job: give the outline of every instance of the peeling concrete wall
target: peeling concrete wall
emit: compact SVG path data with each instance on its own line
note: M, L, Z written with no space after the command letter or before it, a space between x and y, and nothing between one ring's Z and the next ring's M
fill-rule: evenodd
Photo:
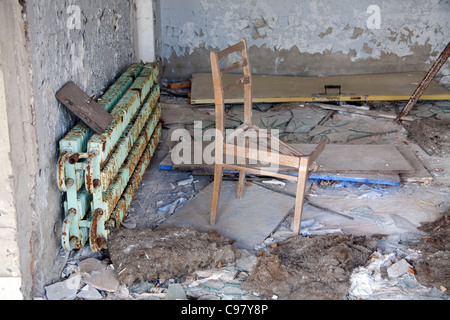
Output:
M31 253L31 235L33 227L35 187L36 159L36 133L30 73L29 48L26 33L27 27L25 10L18 1L0 1L0 70L3 80L3 88L0 88L0 96L3 90L3 99L0 98L0 104L4 112L0 121L3 129L1 153L3 174L1 188L3 204L0 218L2 249L0 261L1 275L0 288L2 297L9 299L22 297L29 298L32 284L31 268L33 260Z
M22 0L22 17L25 22L21 32L25 33L29 58L28 76L31 80L32 87L24 93L33 95L31 103L26 105L32 117L31 124L35 133L35 140L27 152L30 156L26 163L34 163L31 191L27 194L20 190L16 190L16 203L20 202L29 203L33 210L18 211L19 234L28 239L28 243L21 245L21 254L25 256L24 264L28 263L25 271L22 289L26 298L45 295L44 286L60 278L61 266L56 260L61 248L61 228L63 217L63 195L56 186L56 163L59 155L58 142L70 129L78 119L55 99L55 94L67 81L73 81L89 94L99 96L134 60L134 0L68 0L64 1L44 0ZM13 162L14 169L17 173L25 164ZM22 121L16 117L10 119L10 132L12 123ZM16 139L26 139L16 134ZM19 224L29 220L27 225ZM15 143L23 143L19 140Z
M253 72L259 74L319 76L427 70L449 41L450 27L450 4L448 0L401 0L397 1L349 0L333 1L319 0L315 1L297 0L219 0L215 1L199 0L185 1L160 1L161 58L163 66L163 77L170 79L186 79L194 72L209 72L209 50L223 49L245 37L249 43ZM450 83L450 66L448 62L441 73Z

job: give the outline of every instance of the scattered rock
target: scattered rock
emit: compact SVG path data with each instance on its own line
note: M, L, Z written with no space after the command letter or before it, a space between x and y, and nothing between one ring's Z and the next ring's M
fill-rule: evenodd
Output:
M192 175L190 176L188 177L190 178L180 181L178 181L177 184L178 186L182 186L191 185L194 181L194 179Z
M401 260L393 264L389 267L387 268L387 272L390 278L396 278L401 276L404 274L409 272L410 268L412 268L411 266L406 260L402 259Z
M85 285L79 292L76 296L78 298L86 300L100 300L103 298L99 291L90 285Z
M75 298L79 289L81 281L81 277L80 273L76 273L71 276L66 280L62 281L56 283L45 287L47 299L50 300L71 300Z
M118 289L119 283L116 273L112 265L105 261L101 261L97 259L93 258L89 258L84 260L80 261L79 266L82 277L83 282L92 286L97 289L110 292L114 292Z
M247 252L249 251L244 251L249 254L247 254L243 256L236 261L236 268L237 270L249 273L253 270L257 263L257 257L254 255Z

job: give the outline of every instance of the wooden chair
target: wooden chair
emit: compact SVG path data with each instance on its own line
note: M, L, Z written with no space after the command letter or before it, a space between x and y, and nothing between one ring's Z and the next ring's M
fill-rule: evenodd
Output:
M215 167L212 206L210 221L211 225L215 225L223 173L225 168L239 171L239 178L237 190L237 198L242 198L246 172L250 173L279 178L293 180L297 182L293 229L294 235L299 233L300 229L306 185L307 180L312 172L318 169L315 160L325 148L326 142L320 142L311 154L305 155L271 135L264 146L268 148L264 154L259 153L249 147L249 140L245 133L249 130L256 132L261 132L260 128L252 124L252 77L247 42L243 38L239 43L219 52L210 52L214 88L216 121L215 158ZM244 87L244 123L231 134L225 137L225 93L240 86ZM298 172L298 176L280 173L253 167L247 164L248 160L268 162L269 158L276 161L278 165L296 168ZM239 68L243 68L243 77L224 88L223 81L224 74ZM240 53L240 60L223 69L220 68L220 61L225 57L236 52ZM239 155L238 164L225 163L223 155ZM235 140L240 137L244 139L244 143L236 144Z

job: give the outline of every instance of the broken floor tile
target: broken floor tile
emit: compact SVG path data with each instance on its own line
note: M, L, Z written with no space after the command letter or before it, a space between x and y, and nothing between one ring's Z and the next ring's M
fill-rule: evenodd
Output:
M220 290L220 294L231 296L242 296L247 294L246 292L242 290L240 286L232 285L226 285Z
M330 124L334 127L340 127L346 125L351 121L345 119L343 120L338 121L334 122L334 121Z
M80 273L76 273L68 278L69 279L50 285L45 287L46 293L48 300L63 300L67 299L71 300L75 298L81 282L81 277Z
M209 280L201 284L202 287L213 290L218 291L222 289L225 286L223 282L219 280Z
M185 300L187 299L186 294L183 288L180 284L175 283L173 284L169 284L167 291L166 300Z
M115 292L119 286L119 282L115 271L112 266L108 264L97 259L89 258L79 262L80 271L82 276L82 281L87 284L89 284L96 288L96 289L111 292Z
M326 134L326 139L327 137L331 144L332 143L338 142L339 143L343 143L347 141L351 133L352 132L347 131L346 129L345 131L335 132L331 132L333 133Z
M248 273L252 271L255 266L257 262L257 258L255 255L251 254L249 255L241 258L236 261L236 269L240 271L243 271ZM292 234L291 231L290 234Z
M331 128L329 127L317 125L314 129L310 131L309 136L315 136L317 135L329 133L331 130Z
M131 287L130 290L132 293L141 294L148 292L152 287L153 289L154 285L152 283L145 281Z

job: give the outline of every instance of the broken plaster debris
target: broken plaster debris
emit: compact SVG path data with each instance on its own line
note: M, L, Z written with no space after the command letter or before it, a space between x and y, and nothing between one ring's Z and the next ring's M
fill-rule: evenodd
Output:
M65 280L45 287L46 295L48 300L71 300L75 298L77 294L81 281L81 276L79 273L75 273Z
M440 239L444 240L449 231L448 214L440 220L422 227L423 231L430 231L428 236L421 239L422 244L416 248L403 245L382 248L380 242L390 240L381 236L377 237L354 236L338 233L316 236L292 236L290 231L287 240L272 242L258 253L254 251L242 250L232 258L223 263L224 259L205 264L197 264L200 268L191 272L186 270L177 276L167 273L151 280L137 281L131 286L122 283L116 292L96 292L94 288L85 286L79 290L83 282L81 276L82 272L92 272L108 265L109 261L90 258L86 259L68 279L47 288L49 299L100 299L101 294L103 299L170 300L217 300L227 299L250 300L321 299L397 299L436 299L448 300L447 292L448 282L445 276L446 253L448 258L448 247L440 256L436 254ZM444 262L441 280L428 287L418 281L424 258L429 266L440 261ZM171 250L169 245L165 250L154 251L153 257L156 265L160 260L156 254L167 256ZM206 234L205 242L217 241L221 243L225 239L216 234ZM175 238L183 239L183 228L176 228L169 231ZM141 243L130 245L142 248L151 244L140 234ZM171 243L170 239L163 236L159 241ZM431 255L425 256L428 252L438 258L434 261L430 259ZM135 272L145 272L144 265ZM173 263L177 264L177 259L171 258ZM153 233L149 229L145 233Z
M376 252L371 255L371 259L367 266L359 266L353 273L351 277L351 286L348 293L349 299L354 299L377 300L383 299L410 300L448 299L441 290L431 287L425 287L416 280L414 268L403 258L400 259L399 255L395 253L383 254Z

